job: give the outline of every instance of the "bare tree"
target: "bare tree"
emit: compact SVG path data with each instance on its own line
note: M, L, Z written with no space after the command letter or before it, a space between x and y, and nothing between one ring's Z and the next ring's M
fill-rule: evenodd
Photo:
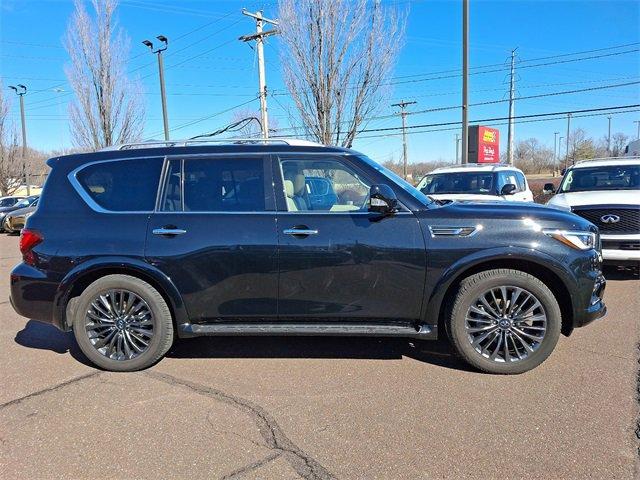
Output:
M129 48L129 39L117 25L114 15L118 0L90 0L96 17L89 16L82 0L75 0L75 10L69 24L65 41L65 45L72 61L65 70L68 80L75 93L75 101L70 104L72 139L76 145L85 149L96 150L110 145L139 140L141 136L144 117L144 107L140 99L141 83L128 80L125 69Z
M545 146L536 138L530 138L517 143L514 154L514 164L526 173L535 173L552 172L555 167L553 150Z
M626 146L629 144L629 137L621 132L619 132L612 135L611 146L611 156L615 157L624 155Z
M21 153L17 141L17 134L13 126L9 124L9 101L5 98L3 85L0 82L0 196L10 195L18 189L21 184L22 177L22 168Z
M284 78L307 134L321 143L351 146L358 132L366 126L368 118L385 104L385 96L391 73L404 37L405 17L395 6L382 6L380 0L279 0L279 33L282 44L281 59Z

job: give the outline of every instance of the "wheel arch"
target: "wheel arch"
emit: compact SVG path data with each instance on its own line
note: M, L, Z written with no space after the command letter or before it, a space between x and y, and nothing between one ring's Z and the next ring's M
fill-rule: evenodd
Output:
M543 281L552 292L556 298L560 307L562 316L562 333L568 337L574 329L574 307L568 284L574 283L570 274L558 264L555 260L542 257L539 253L535 256L520 252L507 254L495 253L461 259L444 272L440 280L432 292L426 308L426 319L433 319L438 318L438 331L446 331L444 323L447 307L463 279L469 276L483 271L501 268L520 270L530 274Z
M68 319L68 314L73 306L72 300L80 295L94 281L106 275L117 274L127 275L138 278L148 283L160 293L169 307L175 326L188 322L188 315L181 295L171 280L160 271L142 261L115 259L104 259L100 261L91 261L80 265L66 275L59 287L54 300L54 322L67 332L73 324Z

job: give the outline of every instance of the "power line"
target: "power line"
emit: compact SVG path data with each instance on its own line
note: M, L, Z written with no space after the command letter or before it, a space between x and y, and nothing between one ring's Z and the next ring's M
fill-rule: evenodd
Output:
M555 116L579 113L585 113L605 111L627 109L640 107L640 104L625 105L577 110L524 115L512 117L517 120L520 119ZM425 128L446 126L461 125L462 121L453 121L449 122L444 122L425 124L413 125L406 127L408 131L421 128ZM383 128L378 128L362 129L357 133L384 132L397 131L402 129L402 127L387 127ZM482 123L509 120L509 116L505 117L496 117L474 120L469 123ZM280 135L285 138L293 137L293 135ZM396 134L400 135L401 133Z
M572 118L586 118L609 115L632 113L640 111L640 109L629 109L631 110L614 111L599 113L576 115L572 116ZM409 134L418 134L451 131L459 131L459 126L454 127L440 128L435 129L411 131L407 132ZM400 136L402 133L388 133L390 134L357 136L356 140L374 138L387 138ZM547 118L529 119L518 121L516 122L520 124L525 123L531 123L549 121L562 120L562 117ZM503 126L508 124L508 122L483 122L487 126Z
M572 94L605 89L615 88L639 84L639 81L608 85L563 91L546 93L526 96L515 97L514 100L523 100ZM432 108L408 112L407 115L415 115L429 113L440 112L462 108L460 105L449 105L451 106L434 107ZM473 103L468 106L483 106L509 102L511 99L498 99L488 101ZM380 120L395 117L396 114L383 115L365 118L364 121ZM302 127L292 127L281 129L282 131L289 130L295 130Z
M247 101L226 109L207 116L201 117L195 120L181 124L169 130L171 132L185 128L202 122L223 114L241 107L253 102L259 98L256 96L251 99ZM159 134L164 132L160 131L159 133L154 133L151 135L152 137Z

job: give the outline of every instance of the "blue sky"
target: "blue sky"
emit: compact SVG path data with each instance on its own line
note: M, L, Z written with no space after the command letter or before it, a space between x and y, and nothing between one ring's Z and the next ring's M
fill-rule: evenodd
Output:
M640 1L498 1L470 0L470 64L474 72L497 70L489 73L476 73L470 77L470 104L506 99L508 89L506 63L512 49L518 46L518 96L528 96L640 81ZM240 14L241 8L263 9L266 16L276 16L276 1L180 1L122 0L118 14L119 22L131 39L129 72L142 78L147 109L145 137L161 138L162 125L156 60L139 41L164 33L171 41L165 60L170 125L173 137L184 138L214 130L231 122L232 112L217 114L251 99L257 93L257 70L255 52L236 38L255 29L254 22ZM50 149L70 146L66 107L70 96L63 69L67 56L61 42L74 4L69 0L0 0L0 74L3 84L25 83L30 89L26 98L29 143L36 148ZM418 101L411 109L420 110L459 106L461 81L454 71L461 68L461 1L397 0L402 8L410 8L405 45L397 61L391 104L401 99ZM634 104L640 103L640 84L524 100L516 103L516 116ZM411 161L454 160L456 125L415 129L409 137L409 157ZM379 161L401 158L402 144L397 131L363 133L354 146ZM561 119L516 124L516 141L535 136L553 148L554 132L566 133L566 119ZM278 38L272 36L266 49L268 90L274 93L286 93L278 68ZM460 121L460 110L454 108L408 116L409 125L427 125ZM584 128L589 135L599 139L607 134L607 115L573 118L572 127ZM505 117L508 113L507 102L470 107L470 120ZM635 120L640 120L640 111L612 115L612 131L636 136ZM269 98L269 111L281 127L289 126L285 109L290 103L286 94ZM401 120L396 117L371 121L368 129L398 127ZM502 151L506 148L506 125L500 125ZM13 101L12 120L19 121L17 104ZM541 58L597 50L596 52L537 60ZM380 116L394 113L394 108L383 106ZM590 56L594 59L573 61ZM432 73L453 70L445 74Z

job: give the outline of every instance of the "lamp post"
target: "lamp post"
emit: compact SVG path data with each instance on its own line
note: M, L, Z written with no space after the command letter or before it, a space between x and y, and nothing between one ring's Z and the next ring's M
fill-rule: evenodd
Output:
M154 49L153 43L148 40L144 40L142 43L149 48L153 54L157 54L158 62L161 97L162 104L163 122L165 142L169 140L169 133L168 118L166 100L166 95L164 77L164 69L162 52L168 48L168 38L162 35L158 35L156 38L163 43L161 47Z
M21 83L16 86L8 86L19 96L20 106L21 119L22 139L22 177L27 189L27 196L30 196L30 188L28 176L26 170L26 144L27 140L26 133L26 126L24 104L24 96L27 92L27 87Z

